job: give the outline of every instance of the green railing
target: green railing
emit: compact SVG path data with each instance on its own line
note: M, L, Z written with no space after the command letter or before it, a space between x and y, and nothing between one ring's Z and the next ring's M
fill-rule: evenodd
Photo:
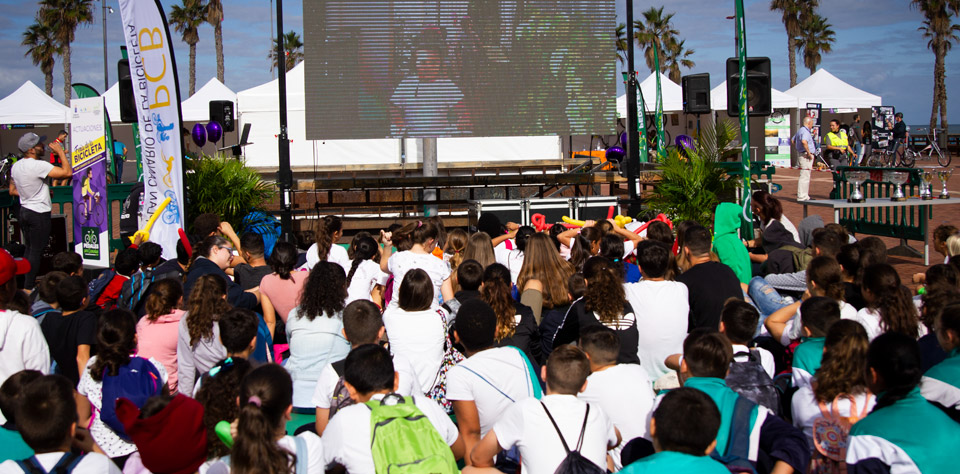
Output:
M777 169L767 161L753 161L751 164L751 178L754 179L764 178L771 181ZM742 162L721 162L716 164L719 168L724 169L727 174L732 177L742 177Z
M124 248L119 233L119 216L123 201L128 197L135 183L107 184L107 198L109 245L110 252ZM72 186L58 186L52 188L52 200L53 214L62 214L67 215L67 242L73 242L72 219L72 212L73 190ZM9 193L8 189L1 189L0 194L0 225L3 230L0 234L0 243L5 244L11 240L10 218L14 207L15 200Z
M909 207L845 209L841 211L839 223L852 232L911 240L924 241L927 229L928 221L932 216L932 208L928 206L924 216L924 209L918 206ZM919 195L922 170L913 168L894 168L850 167L840 166L837 173L833 173L834 187L830 195L830 199L847 199L854 187L846 180L845 171L870 171L870 179L860 186L863 194L866 198L889 198L895 187L890 181L884 181L884 171L901 171L909 174L909 179L902 189L907 197Z

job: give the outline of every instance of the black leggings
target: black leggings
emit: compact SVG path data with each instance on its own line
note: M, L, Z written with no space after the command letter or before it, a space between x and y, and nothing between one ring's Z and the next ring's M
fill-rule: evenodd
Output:
M39 213L21 206L20 215L20 226L23 243L25 247L25 256L31 267L25 278L24 288L31 289L35 286L35 280L40 268L41 257L48 244L51 230L51 212Z

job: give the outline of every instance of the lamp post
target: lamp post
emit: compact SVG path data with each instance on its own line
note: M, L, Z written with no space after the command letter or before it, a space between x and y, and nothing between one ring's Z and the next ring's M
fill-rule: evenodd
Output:
M107 43L107 28L106 17L108 13L113 13L114 11L111 7L106 5L106 0L101 0L102 6L102 25L103 47L103 57L104 79L104 94L109 86Z

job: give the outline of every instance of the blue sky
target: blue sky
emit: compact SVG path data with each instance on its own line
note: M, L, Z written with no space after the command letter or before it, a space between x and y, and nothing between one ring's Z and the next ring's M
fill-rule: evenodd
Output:
M845 0L821 3L820 13L828 19L838 35L832 53L824 56L821 66L848 83L883 97L884 105L893 105L906 114L907 123L922 124L928 122L932 100L934 58L917 28L922 22L921 14L909 8L906 0ZM271 44L271 2L267 0L226 0L224 30L226 85L236 92L272 80L267 54ZM683 73L710 73L712 86L722 83L726 58L734 55L733 22L724 18L733 14L733 2L712 0L664 0L660 2L635 1L635 15L652 6L665 6L665 12L676 12L673 22L688 46L695 50L696 67ZM36 3L28 1L0 0L0 97L6 96L28 79L43 87L43 74L24 56L25 48L20 46L21 34L32 20L37 8ZM785 32L778 13L769 11L769 0L746 0L746 9L749 55L771 57L774 87L780 90L789 88ZM73 49L72 69L74 82L85 82L101 90L103 86L103 66L101 26L101 2L95 2L95 23L79 29ZM197 63L197 88L216 74L213 28L205 24L201 29ZM119 46L123 44L117 0L105 0L117 13L108 14L108 66L111 84L116 81L116 62L119 58ZM950 80L960 74L960 47L946 57L950 123L960 123L960 82ZM302 0L286 0L284 4L284 28L302 33ZM188 49L174 31L176 53L184 99L187 91ZM54 97L62 101L62 67L58 62L55 70ZM622 23L625 13L625 1L617 0L618 18ZM798 58L798 78L803 81L809 74ZM637 65L642 77L649 73L641 59ZM160 0L166 9L180 1ZM618 94L623 92L622 84L618 84Z

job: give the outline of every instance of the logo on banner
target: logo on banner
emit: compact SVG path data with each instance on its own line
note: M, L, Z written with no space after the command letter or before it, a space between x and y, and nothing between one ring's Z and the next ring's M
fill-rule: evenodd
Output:
M76 170L85 166L90 162L97 158L102 154L105 159L106 154L105 141L105 136L100 136L100 137L81 147L74 151L71 156L72 162L72 167Z
M82 254L83 258L88 259L98 260L100 257L99 229L95 227L82 227Z

